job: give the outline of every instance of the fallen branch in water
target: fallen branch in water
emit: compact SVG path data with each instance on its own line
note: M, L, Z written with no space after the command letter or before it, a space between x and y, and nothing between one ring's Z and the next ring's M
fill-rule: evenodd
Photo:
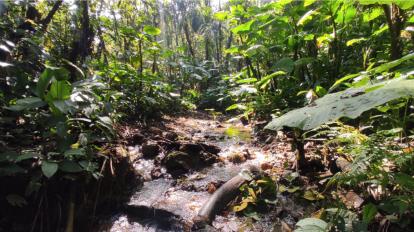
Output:
M211 223L214 219L216 215L222 211L231 201L237 197L240 192L240 187L245 183L252 180L260 170L255 166L249 166L248 169L244 169L238 174L224 184L217 190L214 193L200 210L197 216L193 220L193 229L200 229Z

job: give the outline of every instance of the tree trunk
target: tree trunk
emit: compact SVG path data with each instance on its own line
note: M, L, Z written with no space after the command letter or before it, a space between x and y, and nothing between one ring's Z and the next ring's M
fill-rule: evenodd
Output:
M59 0L55 2L51 10L48 14L41 22L42 26L41 30L44 31L46 31L47 27L51 21L53 17L60 7L62 5L63 1L64 0Z
M401 58L402 56L403 48L403 44L401 40L400 34L405 22L405 19L403 10L399 8L396 4L392 4L390 5L382 5L387 21L391 38L391 60L395 60Z
M228 38L226 43L226 47L224 48L228 49L230 48L232 43L233 38L233 34L231 31L230 34ZM229 64L230 54L226 54L225 61L225 65L224 63L225 69L228 73L229 71Z
M209 47L209 42L208 35L206 35L205 38L205 60L210 60Z
M80 63L84 62L85 58L91 53L91 47L93 39L93 34L89 21L89 15L88 11L89 11L88 1L86 0L80 2L80 6L82 11L81 30L81 34L79 39L75 39L75 40L72 45L72 50L70 54L69 59L71 62L75 64L79 56ZM74 77L72 72L72 78Z
M89 13L89 8L88 1L86 0L85 1L81 1L82 9L82 33L80 41L80 50L81 48L80 55L80 61L83 62L88 55L91 54L91 47L93 40L93 32L90 24Z
M195 54L193 49L191 40L190 33L188 26L188 24L185 20L184 24L184 28L183 26L186 41L187 41L188 48L191 56L194 60L195 57Z

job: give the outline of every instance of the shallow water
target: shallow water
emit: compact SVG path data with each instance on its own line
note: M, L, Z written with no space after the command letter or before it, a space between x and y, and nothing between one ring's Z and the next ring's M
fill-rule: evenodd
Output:
M207 191L209 184L226 182L248 165L259 165L264 162L268 162L273 156L252 145L251 128L240 124L220 122L203 119L190 119L182 118L175 121L173 126L177 133L190 134L191 140L216 145L222 149L219 155L224 161L191 173L177 180L171 179L161 179L151 180L150 173L155 163L151 160L139 159L134 165L138 172L145 176L146 183L132 195L126 207L126 212L114 215L111 219L110 226L102 231L138 231L142 232L159 231L190 231L192 220L211 195ZM259 222L243 217L238 217L232 212L227 211L225 215L218 215L212 226L208 231L273 231L274 219L271 214L264 216ZM233 155L247 151L251 154L251 158L239 164L229 163L228 158Z

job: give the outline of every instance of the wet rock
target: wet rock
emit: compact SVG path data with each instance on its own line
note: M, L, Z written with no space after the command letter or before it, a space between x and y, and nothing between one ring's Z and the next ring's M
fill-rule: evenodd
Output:
M261 166L261 170L268 170L273 168L273 165L267 162L263 163L259 166Z
M361 206L364 202L364 199L362 198L357 194L353 191L350 191L346 193L346 195L339 194L342 201L347 207L348 208L353 208L357 209L361 207Z
M215 154L210 153L206 152L201 152L200 155L198 163L199 167L202 167L208 165L212 165L214 163L218 162L220 160L218 156Z
M153 158L157 156L160 152L160 148L158 144L154 143L147 143L142 146L142 153L144 158Z
M163 176L163 175L162 171L160 167L154 167L156 168L152 169L150 174L151 174L152 179L157 179Z
M201 151L207 152L213 154L217 154L220 152L220 148L218 146L200 143L184 143L186 144L182 144L179 149L180 151L185 152L191 154L197 154L203 152Z
M164 132L163 134L164 138L165 138L172 141L176 141L178 137L178 135L174 132Z
M177 151L176 151L169 153L163 160L164 166L165 164L167 171L168 172L174 176L178 176L183 174L187 172L191 169L193 162L191 155L185 152Z
M215 192L217 189L216 185L214 185L216 184L212 182L208 184L207 187L207 192L211 194Z
M150 127L149 129L148 127L148 132L152 134L162 136L163 132L162 130L156 127Z
M341 157L337 159L336 160L334 164L334 169L333 167L334 171L332 172L336 173L338 170L341 171L346 172L350 170L351 163L345 159Z
M170 153L164 158L162 162L166 167L167 171L174 176L178 176L182 174L186 173L193 169L198 169L214 163L218 161L218 156L214 154L200 150L200 146L195 146L195 144L186 144L185 149L178 151L174 151ZM183 152L187 150L189 152Z
M180 151L185 153L196 154L202 151L202 147L198 144L190 143L184 143L186 144L181 144L179 148L179 152Z
M129 143L132 144L140 144L144 142L145 140L145 136L143 134L139 133L134 133L136 134L133 134L129 140Z
M211 181L213 182L209 182L206 187L206 191L211 194L212 194L221 186L226 182L224 181Z
M245 162L247 160L244 154L242 153L237 152L233 154L228 157L228 160L233 163L237 164Z
M245 116L244 116L240 117L240 119L241 123L245 126L249 124L249 121L247 117Z

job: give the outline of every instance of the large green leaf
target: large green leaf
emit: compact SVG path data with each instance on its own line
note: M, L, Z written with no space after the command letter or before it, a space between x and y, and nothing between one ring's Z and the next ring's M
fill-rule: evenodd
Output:
M253 23L255 22L255 20L251 20L247 22L236 27L232 29L232 32L235 34L239 34L245 32L249 32Z
M60 163L59 168L61 171L69 173L74 173L83 171L82 167L77 163L73 161L67 160L65 160Z
M46 103L41 99L37 97L29 97L21 99L20 99L15 102L17 103L8 107L3 107L5 108L12 111L20 111L25 110L32 109L44 106Z
M245 52L247 56L252 57L256 55L257 54L265 54L263 53L267 52L267 48L265 46L258 44L256 45L254 45L247 49Z
M312 10L314 9L307 11L299 20L298 19L297 26L301 26L304 25L313 19L313 17L319 14L320 13L316 10Z
M264 89L269 84L272 79L278 76L286 75L286 72L282 71L277 71L273 73L263 77L257 84L257 87L258 85L260 89Z
M328 227L328 223L320 219L314 218L307 218L300 220L296 225L298 228L294 231L297 232L324 232L328 231L329 225Z
M52 67L48 66L42 73L39 78L36 88L36 92L39 97L43 99L46 90L49 84L53 79L53 78L59 81L67 80L69 77L69 72L65 69L64 68Z
M363 221L368 224L370 222L374 219L378 211L376 206L374 204L370 203L364 206L362 216L363 214Z
M156 36L160 34L161 32L162 31L158 28L153 26L147 25L145 25L143 30L144 30L145 33L151 35Z
M58 164L53 162L43 161L42 164L41 168L44 175L48 178L52 177L57 171L58 169Z
M273 66L276 70L281 70L287 73L289 73L293 71L295 63L294 62L291 58L286 57L281 59Z
M375 107L401 97L414 96L414 80L400 78L375 84L370 84L360 88L351 88L344 91L326 95L308 106L288 112L280 117L274 119L264 128L272 130L278 130L284 127L284 126L298 128L304 130L309 130L317 127L323 124L335 121L343 117L351 118L355 118L362 114L362 113Z
M70 83L66 81L54 81L51 85L48 97L50 97L50 100L65 100L69 98L71 94L72 90L72 87Z
M217 11L214 15L214 18L219 21L224 21L229 17L229 13L226 11L219 11L218 13Z

